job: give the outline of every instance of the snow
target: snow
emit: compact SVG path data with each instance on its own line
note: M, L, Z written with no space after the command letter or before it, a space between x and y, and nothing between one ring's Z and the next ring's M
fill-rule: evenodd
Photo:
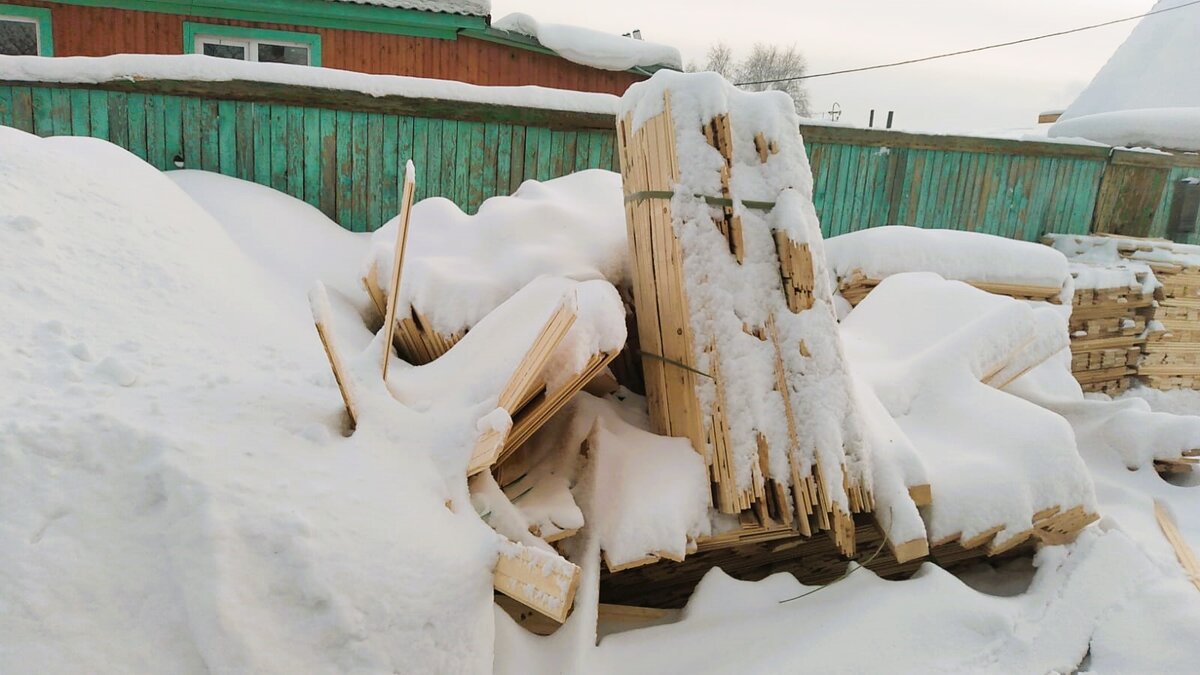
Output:
M1144 17L1075 101L1063 112L1060 122L1101 113L1141 110L1151 108L1200 108L1200 90L1182 84L1200 80L1200 9L1189 7ZM1158 11L1186 4L1189 0L1159 0L1151 11Z
M1163 148L1186 151L1200 151L1200 106L1185 107L1129 109L1098 113L1065 119L1055 124L1048 133L1053 138L1061 137L1070 138L1080 137L1118 147L1136 147Z
M357 92L376 97L395 96L612 115L616 112L617 98L613 95L560 90L534 86L495 87L474 85L455 81L392 75L375 75L341 70L284 64L248 62L197 55L143 55L121 54L102 57L68 57L0 56L0 72L8 82L58 82L70 84L94 84L124 80L176 80L206 82L248 81L300 86L331 90Z
M679 50L673 47L571 25L540 22L528 14L512 13L492 23L494 29L523 35L534 38L542 45L552 50L564 58L575 63L600 69L617 71L660 66L682 71L682 60Z
M539 275L550 275L579 280L606 279L619 287L627 284L625 227L619 174L601 170L587 170L545 182L525 181L512 196L493 197L485 201L474 216L465 214L452 202L443 198L425 199L414 206L411 216L408 247L397 309L400 317L408 316L412 306L442 335L451 335L475 325L493 309ZM374 234L371 262L375 263L379 286L390 294L390 276L398 219L393 219Z
M0 323L0 368L5 382L0 409L0 570L0 639L8 666L27 672L254 672L486 670L491 660L490 573L495 537L474 515L450 512L443 504L456 490L441 479L434 455L445 450L445 430L474 422L461 411L444 410L436 424L417 425L404 412L386 429L368 420L351 439L341 436L341 404L298 287L282 292L270 270L167 178L132 155L97 139L42 139L0 127L0 274L5 320ZM297 229L313 250L326 243L318 221Z
M1069 297L1070 276L1067 261L1063 255L1046 246L979 233L954 230L927 229L905 226L887 226L865 229L831 238L825 243L831 270L841 281L860 271L868 278L881 279L894 274L919 271L936 273L946 279L1063 288Z
M488 16L491 11L491 0L338 0L336 1L423 11L465 15L472 16Z
M1109 60L1050 130L1050 137L1078 136L1116 146L1142 145L1180 150L1200 150L1200 95L1195 87L1182 85L1200 79L1200 8L1188 7L1143 18ZM1183 5L1189 0L1158 0L1153 9L1159 11Z

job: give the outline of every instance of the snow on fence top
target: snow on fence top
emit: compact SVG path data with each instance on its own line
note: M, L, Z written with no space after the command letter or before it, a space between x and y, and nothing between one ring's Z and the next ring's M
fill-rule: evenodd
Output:
M423 11L474 16L488 16L491 11L491 0L334 0L341 2L399 8Z
M194 55L116 55L103 57L64 57L0 56L0 81L17 82L53 82L69 84L96 84L115 81L155 80L209 82L248 81L356 92L376 97L394 96L611 115L615 115L618 99L613 95L559 90L536 86L500 87L474 85L456 81L400 76L367 74L333 69L270 63L256 63Z
M682 71L682 59L679 51L673 47L571 25L540 22L527 14L512 13L492 23L493 28L534 38L544 46L570 61L595 68L618 71L639 67L663 66Z

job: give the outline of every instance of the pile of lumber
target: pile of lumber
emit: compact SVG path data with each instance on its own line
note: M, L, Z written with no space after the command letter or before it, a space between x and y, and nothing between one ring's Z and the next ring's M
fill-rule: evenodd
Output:
M1157 389L1200 388L1200 247L1176 243L1161 239L1148 239L1109 235L1096 237L1115 247L1121 258L1143 264L1151 270L1162 288L1158 291L1156 307L1146 314L1147 326L1141 361L1137 368L1137 375L1142 382Z
M318 284L310 295L314 323L341 393L352 429L363 423L365 414L377 416L413 397L430 406L443 400L462 409L461 388L473 379L481 384L483 401L494 401L496 408L471 426L476 439L466 472L469 476L494 473L579 392L597 378L602 379L620 347L590 354L572 375L551 371L553 358L562 359L560 344L569 354L566 363L579 356L580 346L566 347L566 339L577 320L578 299L573 294L585 284L604 284L611 294L611 301L620 307L619 294L604 281L578 282L556 277L539 277L473 327L470 335L440 336L425 329L418 315L400 316L395 295L384 294L373 270L364 280L365 298L346 298ZM555 623L563 623L572 607L582 571L552 548L551 542L565 539L575 532L558 531L544 539L531 531L511 531L497 527L499 551L493 579L496 592ZM388 288L400 288L414 185L411 164L403 194L402 210ZM378 317L365 317L359 308L373 306L380 311ZM406 367L396 368L397 356L413 358ZM382 350L374 353L372 345L382 345Z
M1073 299L1069 327L1071 338L1071 371L1085 392L1096 392L1114 395L1127 390L1134 381L1141 359L1146 330L1155 315L1155 300L1152 292L1146 291L1148 271L1137 273L1133 284L1107 288L1076 288Z

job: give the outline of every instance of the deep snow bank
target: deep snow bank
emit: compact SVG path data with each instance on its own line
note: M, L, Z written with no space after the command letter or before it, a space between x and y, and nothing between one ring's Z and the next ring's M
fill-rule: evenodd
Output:
M0 127L0 374L0 513L0 638L6 672L451 672L491 667L491 565L495 536L471 513L453 513L443 505L449 499L469 509L464 486L444 483L436 460L452 431L475 421L453 408L416 419L401 409L393 426L360 428L352 439L341 437L341 404L309 317L280 280L232 240L215 220L163 175L117 147L92 139L39 139Z

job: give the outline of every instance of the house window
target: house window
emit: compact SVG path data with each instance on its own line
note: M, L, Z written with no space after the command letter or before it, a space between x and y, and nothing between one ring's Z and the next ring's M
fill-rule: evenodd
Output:
M18 6L0 4L0 55L52 56L53 52L50 22L50 10L42 8Z
M320 36L315 34L204 24L185 22L185 53L203 54L214 57L256 62L319 66L321 58Z

